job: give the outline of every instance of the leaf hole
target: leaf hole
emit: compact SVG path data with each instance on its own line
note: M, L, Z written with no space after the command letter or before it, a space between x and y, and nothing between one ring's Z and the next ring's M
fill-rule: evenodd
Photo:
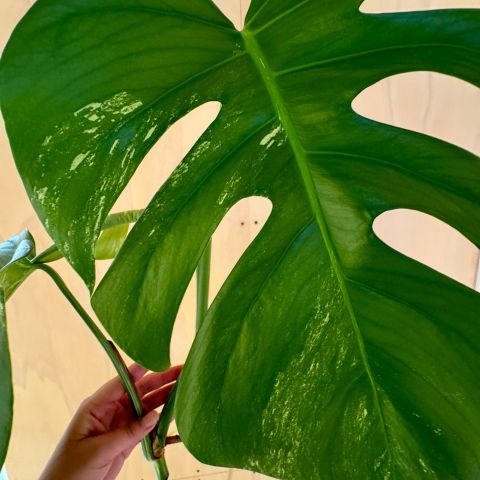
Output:
M212 237L212 247L209 298L209 306L240 258L260 232L270 216L272 209L272 203L269 199L259 196L251 196L241 200L231 207L216 229ZM185 362L195 335L196 276L194 274L186 291L178 312L174 325L171 342L171 360L172 364ZM252 223L248 220L255 216L258 222L254 229Z
M171 125L148 152L112 208L110 213L144 208L148 205L154 195L166 181L218 115L221 108L221 102L211 101L197 107ZM96 262L96 272L97 284L105 274L111 262Z
M115 204L111 211L118 211L144 208L177 167L218 115L221 108L221 102L212 101L203 104L195 108L171 125L159 139L146 155Z
M270 216L272 209L272 202L267 198L260 196L253 196L244 198L233 205L217 227L212 237L212 265L210 289L210 301L214 298L240 258L260 232ZM239 218L244 220L239 222ZM254 217L256 220L252 221Z
M213 0L213 1L226 17L234 24L235 28L239 31L243 29L246 15L251 2L251 0Z
M480 8L480 0L419 0L415 1L409 0L364 0L359 9L362 13L376 14L383 13L390 13L412 11L421 11L453 8L457 9L468 8Z
M479 256L479 251L476 246L457 230L444 222L428 214L419 211L407 209L395 209L383 213L376 218L373 224L374 233L383 242L395 250L471 288L475 287Z
M480 109L480 90L468 82L446 75L433 72L410 72L387 77L365 89L353 100L352 107L355 112L369 119L390 125L407 129L432 136L441 139L475 153L480 153L480 118L477 113ZM465 127L458 129L458 124Z

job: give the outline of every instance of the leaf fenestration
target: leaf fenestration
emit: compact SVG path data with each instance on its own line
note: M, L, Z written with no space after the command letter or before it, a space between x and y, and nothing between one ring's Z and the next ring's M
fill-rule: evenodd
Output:
M352 111L351 103L360 91L381 79L399 73L429 69L480 84L480 11L462 10L366 15L358 11L361 1L253 1L244 32L237 32L209 1L109 0L39 1L14 34L2 60L1 101L16 160L31 197L51 234L89 286L93 285L93 247L104 218L144 155L170 124L200 104L217 99L223 106L218 116L154 198L128 236L115 261L93 296L95 311L112 336L128 354L154 370L168 365L170 336L178 307L205 245L228 210L243 197L261 194L273 203L271 216L218 293L196 338L178 386L176 417L183 441L200 460L219 465L247 468L282 478L389 478L474 479L480 469L480 344L479 295L391 250L374 236L371 223L382 212L402 207L426 212L446 222L480 246L479 224L471 221L480 214L480 161L475 155L436 139L365 119ZM30 121L42 127L26 138ZM31 151L39 153L32 165Z

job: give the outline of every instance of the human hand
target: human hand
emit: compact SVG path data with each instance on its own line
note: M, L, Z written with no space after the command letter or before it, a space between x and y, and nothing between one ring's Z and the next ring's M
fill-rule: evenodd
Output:
M182 366L176 366L162 372L145 375L148 370L134 363L129 370L143 404L145 412L149 412L144 417L137 419L122 385L118 377L111 380L81 404L74 416L39 480L112 480L116 478L122 467L125 460L134 448L154 427L158 419L158 414L154 409L165 403L172 388L181 371Z

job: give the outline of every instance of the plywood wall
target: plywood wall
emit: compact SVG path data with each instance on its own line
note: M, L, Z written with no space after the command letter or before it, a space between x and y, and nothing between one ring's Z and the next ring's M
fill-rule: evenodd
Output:
M47 277L38 272L17 292L8 306L8 320L13 363L15 391L15 415L13 433L7 463L11 480L29 480L37 477L77 406L81 400L114 374L102 351ZM417 73L385 81L365 93L356 103L356 109L367 116L386 122L436 135L480 154L480 97L478 89L457 80L428 73ZM469 285L473 285L479 251L460 236L434 219L425 222L410 212L399 212L396 217L387 218L377 229L378 234L398 248ZM212 103L197 109L167 133L150 153L117 203L116 210L144 207L157 189L217 112L219 105ZM259 231L268 215L270 207L266 200L255 198L242 201L228 215L216 233L213 242L212 296L214 295L240 255ZM33 231L40 251L51 243L34 215L14 167L2 125L0 137L0 206L0 241L26 227ZM209 478L238 480L262 476L204 466L196 461L179 445L168 448L167 458L174 479L190 478L197 479ZM174 330L173 363L184 362L193 337L194 327L194 286L190 285L186 295ZM0 4L0 46L4 45L13 27L33 2L29 0L3 0ZM154 479L150 469L137 450L129 460L119 479ZM76 274L63 262L59 269L76 295L87 305L89 296ZM218 0L219 4L239 26L249 1ZM434 7L434 2L407 0L384 2L384 6L393 9L413 8L415 4L423 8ZM447 5L480 6L477 0L452 1ZM365 8L378 8L378 1L366 2ZM99 268L99 276L106 270L104 265Z

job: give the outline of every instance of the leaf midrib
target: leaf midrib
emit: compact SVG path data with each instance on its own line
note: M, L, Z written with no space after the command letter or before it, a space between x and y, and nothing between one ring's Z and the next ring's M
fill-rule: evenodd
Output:
M303 148L276 81L274 72L270 67L253 33L246 28L241 33L245 47L260 75L274 107L280 122L286 133L286 137L291 147L306 190L307 197L319 229L336 276L350 317L357 342L361 358L371 386L375 407L378 413L385 439L386 448L391 460L392 460L383 412L379 401L376 383L369 364L363 340L353 308L346 284L345 276L342 270L329 230L308 164L307 151Z

